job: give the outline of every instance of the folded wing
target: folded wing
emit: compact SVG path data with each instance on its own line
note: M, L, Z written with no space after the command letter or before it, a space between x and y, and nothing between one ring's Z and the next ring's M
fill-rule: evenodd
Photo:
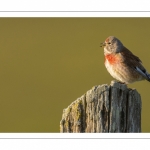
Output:
M140 74L147 80L150 82L150 75L143 66L142 63L142 61L136 56L125 47L124 47L122 51L120 53L123 57L122 56L122 61L127 65L133 69L134 69Z

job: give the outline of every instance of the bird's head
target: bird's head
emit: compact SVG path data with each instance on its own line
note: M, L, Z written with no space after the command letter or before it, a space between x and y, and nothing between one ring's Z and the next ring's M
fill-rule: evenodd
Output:
M105 41L104 43L101 43L101 47L104 47L104 54L113 54L121 52L121 51L123 47L123 45L120 40L113 36L109 36Z

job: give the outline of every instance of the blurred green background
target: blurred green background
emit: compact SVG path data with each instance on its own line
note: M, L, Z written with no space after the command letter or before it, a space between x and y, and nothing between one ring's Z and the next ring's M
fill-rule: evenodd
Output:
M104 64L103 48L100 48L100 43L104 41L108 36L113 35L119 38L127 48L128 48L136 55L140 57L145 67L150 73L150 18L0 18L0 101L0 132L59 132L59 125L62 115L63 110L75 100L95 85L105 84L109 84L113 79L106 70ZM142 81L127 86L135 89L136 88L141 95L142 99L142 132L150 132L150 122L149 118L150 110L149 105L150 107L150 83L146 81Z

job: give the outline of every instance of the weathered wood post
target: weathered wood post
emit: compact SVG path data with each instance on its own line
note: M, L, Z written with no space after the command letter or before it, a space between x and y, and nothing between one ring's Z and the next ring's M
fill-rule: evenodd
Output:
M137 132L141 132L141 98L139 93L134 89L130 89L124 84L122 84L116 81L112 81L110 85L105 85L107 84L96 86L95 86L90 90L88 91L82 96L75 101L65 109L63 111L62 119L60 122L60 132L64 133L68 132L69 133L98 133L103 132L108 133L114 133L118 132L119 133L124 132L122 133Z

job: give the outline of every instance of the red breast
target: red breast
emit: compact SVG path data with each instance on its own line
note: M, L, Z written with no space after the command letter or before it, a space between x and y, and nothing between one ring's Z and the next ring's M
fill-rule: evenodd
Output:
M116 56L117 55L111 54L107 54L109 55L105 55L105 61L106 63L106 59L110 64L113 64L117 62L118 60Z

